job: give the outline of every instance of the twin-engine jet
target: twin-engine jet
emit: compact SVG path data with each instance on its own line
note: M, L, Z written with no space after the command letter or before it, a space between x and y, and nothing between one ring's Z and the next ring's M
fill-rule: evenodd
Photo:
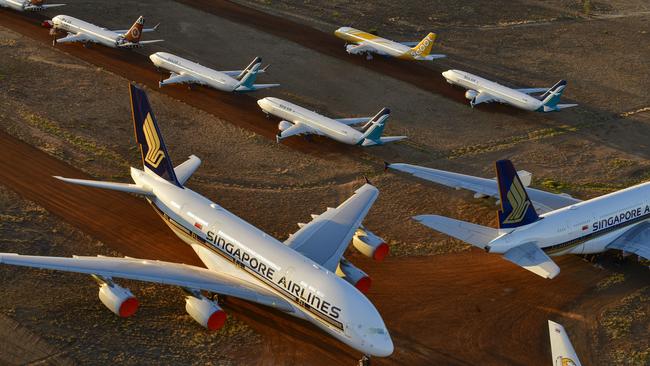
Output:
M563 79L550 88L530 88L514 89L463 71L457 70L449 70L442 73L443 77L451 84L460 86L466 89L465 97L470 100L470 105L473 107L482 103L488 103L495 102L507 104L529 111L548 112L557 111L567 108L577 106L577 104L558 104L561 96L568 83ZM538 97L530 95L540 93Z
M549 334L553 361L552 366L581 366L581 364L567 334L563 326L548 319Z
M144 28L144 17L140 16L129 30L109 30L81 20L65 15L56 15L52 20L44 21L43 26L50 29L53 36L53 45L60 43L72 43L79 42L85 44L92 43L96 43L113 48L137 48L147 44L161 42L164 40L154 40L140 41L142 33L157 31L158 25L152 28ZM56 39L57 30L67 32L67 36Z
M349 27L341 27L334 32L336 36L350 43L345 45L346 51L350 54L365 54L368 60L372 59L372 54L387 56L408 60L428 61L446 57L444 54L430 54L431 50L436 38L436 33L429 33L425 38L418 42L397 42L386 39L373 34Z
M650 182L641 184L586 201L581 201L566 194L555 194L527 187L530 182L530 172L523 182L510 160L496 161L496 179L487 179L406 164L386 164L388 168L408 173L423 179L457 189L464 188L475 192L475 197L496 197L501 207L498 213L499 228L492 228L435 215L423 215L414 217L418 222L433 229L483 249L487 252L502 254L504 258L540 276L551 279L560 273L560 268L548 257L566 254L585 254L598 253L613 249L635 254L650 260L650 243L647 238L650 233Z
M19 11L43 11L51 8L63 6L66 4L45 4L45 0L0 0L0 7L8 8Z
M296 135L323 135L345 144L365 146L381 145L385 143L403 140L407 136L395 136L381 137L390 113L389 108L384 108L373 117L352 118L332 119L289 102L273 97L265 97L257 102L265 114L277 116L283 120L278 124L279 131L276 137L277 141ZM361 129L355 129L350 125L365 123Z
M159 82L159 87L171 84L196 84L205 85L221 91L232 92L246 92L279 86L279 84L254 84L258 73L264 73L268 67L261 68L262 62L261 57L256 57L244 70L228 71L218 71L166 52L158 52L149 56L154 65L160 69L164 69L171 72L170 77Z
M183 264L133 258L95 257L47 257L0 253L0 263L89 274L99 283L99 299L113 312L122 316L133 315L139 304L130 291L114 282L115 277L179 286L185 290L186 310L200 325L213 330L222 327L227 317L221 307L202 292L231 296L269 306L310 322L342 342L366 355L384 357L393 353L393 343L380 314L369 300L355 285L367 288L369 277L342 256L351 242L362 254L380 260L387 254L388 248L384 241L362 226L362 222L378 196L378 189L367 183L336 208L329 208L320 215L312 215L312 222L300 225L300 229L282 243L184 185L200 164L200 159L192 155L187 161L174 168L145 92L131 84L130 89L136 140L139 145L144 169L131 168L132 184L84 180L56 177L64 181L85 186L115 190L143 196L177 236L192 247L207 269Z

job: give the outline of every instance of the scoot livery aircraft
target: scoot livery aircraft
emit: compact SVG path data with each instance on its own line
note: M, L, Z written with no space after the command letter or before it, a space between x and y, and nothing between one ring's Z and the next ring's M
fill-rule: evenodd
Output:
M381 136L386 125L386 121L390 115L390 109L384 108L373 117L354 118L332 119L289 102L273 97L267 97L257 101L261 109L268 115L274 115L282 119L278 126L279 131L276 137L277 141L296 135L306 135L313 134L326 136L342 143L353 145L370 146L403 140L407 136L393 136L385 137ZM349 126L362 123L366 124L359 130Z
M136 48L146 44L161 42L164 40L156 40L140 41L142 33L157 31L158 25L152 28L144 28L144 17L140 16L129 30L109 30L81 20L65 15L57 15L51 20L43 22L43 26L47 28L51 28L51 34L54 36L53 41L53 45L60 43L71 43L80 42L85 44L90 43L96 43L113 48ZM68 33L66 37L56 39L56 33L57 29Z
M283 243L277 240L183 185L201 163L194 155L174 169L145 92L131 84L130 89L136 140L140 147L144 169L131 168L132 184L58 178L70 183L143 195L175 234L192 247L208 269L187 265L146 259L76 256L71 258L35 256L0 253L0 263L89 274L99 283L99 298L112 312L127 317L136 311L138 303L132 293L114 282L115 277L179 286L186 291L186 311L201 325L213 330L222 327L227 317L216 301L209 300L201 291L236 297L275 308L311 322L332 336L366 355L384 357L393 353L393 343L381 317L371 302L353 285L362 282L367 287L368 277L342 256L350 242L365 255L381 260L389 249L382 240L360 225L378 196L378 189L367 183L337 208L328 208L322 215L313 215L310 223L303 225Z
M550 342L552 354L553 366L582 366L563 326L550 320L548 320Z
M246 92L279 86L281 84L254 84L258 73L264 73L268 67L261 68L262 61L260 57L256 57L244 70L228 71L220 71L214 70L180 57L164 52L158 52L149 56L154 65L161 69L169 70L172 73L170 77L159 82L159 87L165 85L181 83L206 85L218 90L229 92Z
M0 7L10 8L14 10L21 11L42 11L51 8L63 6L66 4L45 4L45 0L0 0Z
M419 42L396 42L380 37L376 35L349 27L341 27L334 32L336 36L353 44L346 44L346 51L350 54L366 54L367 59L371 60L373 53L385 56L389 56L407 60L423 60L427 61L447 57L442 54L430 54L431 50L436 38L436 33L430 33L423 39Z
M408 173L423 179L458 189L462 188L474 191L477 198L491 196L499 199L500 209L498 213L499 228L495 229L436 215L421 215L413 218L424 225L492 253L502 254L504 258L532 272L549 279L554 278L561 270L549 257L566 254L586 254L603 252L609 249L616 249L650 259L650 245L647 238L650 233L650 182L638 185L586 201L581 201L565 194L555 194L531 188L527 189L509 160L496 161L497 179L487 179L405 164L386 164L389 168Z
M470 105L473 107L479 104L484 103L497 102L511 105L524 110L543 112L550 112L576 106L578 104L558 104L561 96L568 83L563 79L550 88L535 88L513 89L466 72L458 70L449 70L442 73L443 77L451 84L460 86L466 89L465 97L470 100ZM537 99L529 94L542 93Z

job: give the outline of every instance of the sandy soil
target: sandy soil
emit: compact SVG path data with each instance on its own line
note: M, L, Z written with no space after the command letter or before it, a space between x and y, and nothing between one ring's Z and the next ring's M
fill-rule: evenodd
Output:
M311 31L294 24L285 29L262 13L241 17L240 7L224 2L182 1L191 5L213 4L199 10L165 0L152 7L136 1L101 3L73 0L66 13L119 29L131 23L136 8L152 22L162 21L161 35L167 43L142 53L165 49L221 69L242 67L258 52L274 65L265 81L280 81L284 87L265 94L232 97L202 89L193 92L173 87L149 94L176 163L193 152L205 160L190 186L277 237L284 238L311 214L343 201L367 174L382 192L365 224L387 239L398 256L464 251L466 247L413 223L409 216L421 213L438 213L489 225L495 216L493 202L474 202L469 194L457 193L390 173L381 173L382 160L412 162L489 177L494 159L509 157L537 176L536 184L589 197L648 178L647 112L621 117L621 113L647 107L646 87L649 75L633 71L641 69L648 50L636 47L646 39L644 16L595 20L538 6L531 14L533 21L561 16L542 28L521 28L503 24L527 19L514 11L489 22L467 21L468 27L447 26L441 47L451 58L438 66L409 65L378 59L370 63L347 55L332 34ZM598 333L601 312L647 284L647 271L631 272L628 286L604 299L594 290L595 284L612 270L600 271L574 257L561 260L564 281L540 282L495 257L469 252L450 256L407 258L377 265L351 253L352 259L374 276L375 284L371 297L387 320L399 350L385 363L442 364L547 364L548 352L545 318L565 322L573 308L594 301L579 313L584 322L569 322L569 332L579 332L587 321L589 338ZM38 43L0 27L0 52L9 56L0 62L0 121L2 129L95 177L127 181L125 166L139 164L130 128L128 96L124 78L155 87L158 77L143 54L73 46L47 48L47 32L35 26L40 17L24 17L2 12L2 24L37 39ZM129 197L73 189L49 180L33 188L24 179L34 173L19 156L4 162L6 172L21 171L25 176L6 176L7 185L123 254L155 253L159 258L189 262L197 260L170 235L145 205ZM272 139L277 121L264 120L253 99L267 94L288 98L335 116L370 114L386 103L395 110L389 132L412 135L411 142L367 150L344 148L320 138L312 143L297 139L278 146ZM515 85L546 85L565 75L570 81L568 99L580 101L582 108L552 115L525 113L494 105L472 111L462 98L462 92L441 81L438 72L456 64ZM351 363L357 355L303 323L235 300L227 309L262 336L261 356L268 364ZM629 346L642 327L621 340L599 339L598 349L585 342L576 346L587 362L606 364L607 356L598 350L619 343ZM81 172L40 157L37 172L42 177L53 174L84 176ZM93 202L111 214L96 221L86 202ZM590 34L599 34L597 47L581 47ZM450 8L444 21L453 24L456 11ZM96 294L79 295L78 302L87 303ZM33 159L27 146L11 145ZM510 330L527 335L513 342ZM604 11L606 15L623 14L618 7ZM422 31L403 28L409 38ZM79 212L72 216L63 211L74 206ZM205 48L204 39L214 40L215 47ZM577 55L590 62L575 63ZM297 35L314 37L310 43ZM116 16L107 19L103 14L109 11Z

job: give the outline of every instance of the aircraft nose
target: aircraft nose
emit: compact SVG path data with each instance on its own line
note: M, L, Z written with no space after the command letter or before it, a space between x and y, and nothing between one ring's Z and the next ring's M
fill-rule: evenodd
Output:
M376 340L374 349L373 356L380 357L388 357L393 353L394 349L394 345L391 338L386 331L386 336Z
M442 72L443 78L444 76L447 80L451 75L451 71L449 70Z
M257 104L264 110L266 110L268 105L268 100L267 102L266 98L262 98L257 101Z

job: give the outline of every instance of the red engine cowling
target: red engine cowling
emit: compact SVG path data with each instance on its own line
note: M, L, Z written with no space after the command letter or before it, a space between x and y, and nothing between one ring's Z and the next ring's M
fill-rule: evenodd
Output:
M115 314L121 317L128 317L133 315L137 311L139 304L138 300L134 296L128 289L111 282L112 283L104 283L100 284L99 294L99 298L104 305Z
M42 27L47 28L52 28L53 26L53 24L51 20L46 20L41 23L41 25Z
M364 272L355 266L350 262L346 259L342 257L336 270L336 274L357 288L360 292L364 293L368 292L371 286L371 278Z
M278 129L281 131L284 131L289 128L293 126L293 124L285 120L281 120L278 125Z
M389 247L382 238L379 237L365 228L362 227L357 230L353 238L353 246L360 252L366 256L379 261L383 260L389 253Z
M227 318L225 311L221 308L213 301L202 295L197 296L193 295L188 295L186 298L186 311L197 323L211 331L216 331L223 327Z

